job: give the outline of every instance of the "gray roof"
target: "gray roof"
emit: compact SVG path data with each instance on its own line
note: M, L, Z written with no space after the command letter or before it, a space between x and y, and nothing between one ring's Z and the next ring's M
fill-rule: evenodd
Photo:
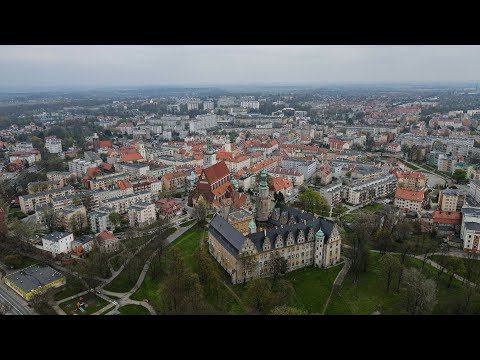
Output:
M94 237L91 235L82 235L77 237L76 237L74 241L76 243L85 244L89 242L94 240Z
M39 264L35 264L24 269L10 274L4 277L11 282L19 288L26 293L28 293L35 289L46 285L63 277L63 274L48 266L41 265Z
M468 230L472 230L476 231L480 230L480 223L470 222L465 222L465 228Z
M473 216L480 217L480 208L478 207L464 207L461 209L462 215L468 215Z
M295 208L281 204L275 208L275 211L280 211L280 214L286 212L290 218L292 215L296 223L291 225L285 225L271 218L267 221L274 227L266 230L266 235L264 231L246 235L254 244L259 252L263 252L263 242L266 236L272 241L275 241L277 235L281 235L285 240L290 230L296 238L300 230L303 230L306 237L310 228L312 228L315 234L320 228L325 236L325 243L327 242L334 228L334 222L321 218L316 219L311 213L303 212ZM246 238L236 229L225 220L220 215L216 214L210 223L209 228L209 232L213 234L217 239L233 256L237 257Z
M209 230L217 239L221 241L226 249L235 256L238 256L238 252L240 251L245 240L245 238L242 234L219 215L215 214L209 225Z
M58 189L54 189L42 192L34 193L36 194L31 194L20 196L21 197L25 199L34 198L42 196L47 195L64 192L65 191L70 190L74 190L74 187L70 185L67 185L62 188Z
M56 241L58 241L66 237L66 236L71 235L71 233L61 232L54 232L43 236L42 239L43 240Z

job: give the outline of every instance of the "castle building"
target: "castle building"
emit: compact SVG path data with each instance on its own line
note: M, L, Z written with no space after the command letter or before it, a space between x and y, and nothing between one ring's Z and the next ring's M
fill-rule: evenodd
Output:
M245 235L217 213L209 224L208 233L209 252L228 273L233 284L242 283L255 278L271 276L273 272L272 261L278 256L283 257L287 262L287 272L308 266L323 267L334 265L340 260L341 240L338 225L334 222L288 206L284 204L280 204L272 210L267 219L267 228L262 231L257 231L256 225L252 220L248 225L249 233Z

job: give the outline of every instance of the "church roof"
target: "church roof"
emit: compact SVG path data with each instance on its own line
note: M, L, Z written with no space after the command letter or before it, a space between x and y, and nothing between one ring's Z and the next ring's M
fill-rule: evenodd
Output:
M211 184L217 181L226 177L230 174L230 172L224 161L215 164L211 166L204 169L203 171L207 179L210 185Z

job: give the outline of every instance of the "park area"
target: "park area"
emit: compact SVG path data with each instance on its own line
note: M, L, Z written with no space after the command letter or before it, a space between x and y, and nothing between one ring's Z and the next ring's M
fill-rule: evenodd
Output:
M87 294L60 304L61 309L69 315L88 315L92 314L96 312L104 307L109 304L107 301L91 293ZM85 304L84 306L80 306L80 304ZM80 310L81 307L84 311Z
M338 292L333 295L327 309L326 314L330 315L349 314L356 314L367 315L377 311L382 314L395 315L404 314L408 313L404 310L404 300L401 293L395 291L391 291L387 294L385 290L384 279L381 272L379 262L380 254L376 253L371 253L367 272L361 273L358 282L354 284L349 273ZM455 314L457 311L457 305L465 303L467 295L465 288L460 281L453 279L450 287L448 287L449 275L443 273L437 284L437 302L433 310L433 314ZM424 265L423 273L427 278L436 279L438 270L427 264ZM422 266L422 261L408 256L406 262L407 267L413 267L421 270ZM480 294L474 294L471 299L472 306L480 307ZM394 280L394 290L397 284Z
M133 304L129 304L123 306L118 309L121 315L150 315L150 312L145 307L138 305Z

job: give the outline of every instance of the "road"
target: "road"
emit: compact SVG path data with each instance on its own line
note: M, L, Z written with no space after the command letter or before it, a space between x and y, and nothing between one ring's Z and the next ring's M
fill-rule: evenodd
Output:
M1 301L7 304L11 307L10 314L15 315L34 315L33 311L27 306L25 301L18 295L13 292L13 290L9 289L5 285L2 279L2 284L0 284L0 301Z

